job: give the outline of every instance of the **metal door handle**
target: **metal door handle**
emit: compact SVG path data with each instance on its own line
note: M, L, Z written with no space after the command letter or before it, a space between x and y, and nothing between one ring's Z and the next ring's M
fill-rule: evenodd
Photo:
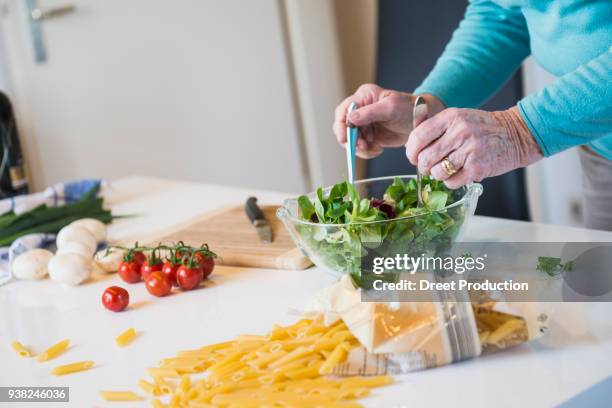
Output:
M47 20L73 13L76 9L76 5L68 4L56 7L44 8L38 7L38 0L25 0L25 4L29 14L28 24L29 26L34 53L35 61L38 63L46 62L47 56L46 48L43 40L42 23Z
M76 9L75 5L70 4L46 9L39 8L35 8L30 11L30 16L32 20L37 21L41 21L56 17L58 17L74 12Z

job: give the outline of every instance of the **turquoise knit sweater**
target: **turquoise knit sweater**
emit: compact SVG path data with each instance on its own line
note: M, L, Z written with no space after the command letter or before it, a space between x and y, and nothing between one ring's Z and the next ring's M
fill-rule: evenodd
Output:
M559 78L541 91L527 96L518 103L521 114L545 155L549 156L571 147L585 144L606 158L612 160L612 0L471 0L462 21L432 71L415 93L429 93L435 95L450 107L478 107L501 87L519 67L522 61L531 54L542 67Z

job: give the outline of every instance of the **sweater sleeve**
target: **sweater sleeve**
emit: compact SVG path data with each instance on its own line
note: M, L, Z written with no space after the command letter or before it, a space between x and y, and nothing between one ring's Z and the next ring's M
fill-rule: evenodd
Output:
M546 157L571 147L588 143L612 134L612 75L612 47L610 49L577 69L562 76L539 92L526 97L518 103L520 112Z
M529 36L525 20L519 8L506 9L489 0L471 0L467 8L465 15L433 69L425 80L414 92L418 94L428 93L438 97L447 107L478 107L503 86L530 53Z

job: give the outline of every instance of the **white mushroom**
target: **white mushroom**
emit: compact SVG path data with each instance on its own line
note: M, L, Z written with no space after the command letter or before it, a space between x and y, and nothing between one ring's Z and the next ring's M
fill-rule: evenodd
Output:
M44 278L48 273L48 265L50 260L53 256L53 253L45 249L32 249L16 257L12 264L12 272L13 276L19 279L35 280Z
M56 239L56 243L59 250L69 242L79 242L87 247L90 255L94 253L97 247L97 242L95 237L90 231L85 228L81 226L75 225L68 225L60 230Z
M122 260L124 255L124 251L115 248L109 250L105 249L99 251L95 254L94 258L95 262L104 272L108 273L117 272L119 264Z
M80 226L86 229L93 234L98 244L99 243L104 242L107 237L107 228L105 224L98 220L93 218L84 218L73 222L70 225Z
M59 247L55 255L68 254L77 254L82 255L88 258L91 258L93 254L90 247L78 241L69 241L64 243L61 247Z
M73 253L64 253L66 254L55 255L49 262L48 269L50 277L54 280L69 285L77 285L89 278L92 272L92 261L91 259L81 255Z

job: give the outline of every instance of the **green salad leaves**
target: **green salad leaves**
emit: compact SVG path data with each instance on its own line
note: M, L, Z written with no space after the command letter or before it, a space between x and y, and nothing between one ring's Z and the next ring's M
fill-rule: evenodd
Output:
M360 285L362 260L367 257L378 256L390 257L399 254L410 254L418 256L424 253L432 255L448 250L455 238L464 218L464 207L460 205L446 208L463 196L461 190L450 190L441 182L428 177L423 177L422 190L424 206L417 209L417 189L416 180L412 178L404 179L397 177L387 186L383 192L365 191L364 195L372 198L361 197L355 186L348 182L344 182L334 185L326 194L322 188L318 189L312 199L307 196L298 197L299 214L301 218L309 222L296 227L312 257L318 258L316 262L335 272L351 274L356 283Z

